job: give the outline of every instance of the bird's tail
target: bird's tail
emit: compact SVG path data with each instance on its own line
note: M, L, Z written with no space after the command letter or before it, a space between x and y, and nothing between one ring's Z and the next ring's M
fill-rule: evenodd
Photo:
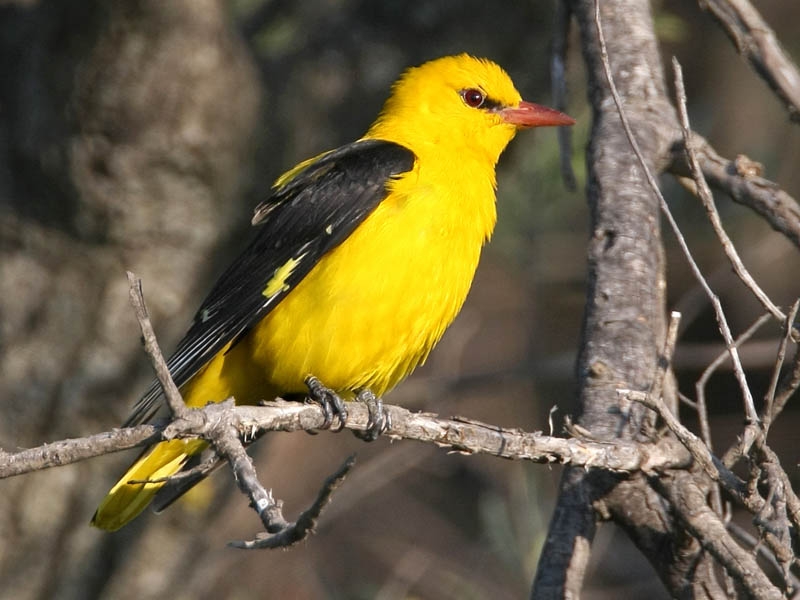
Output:
M157 444L138 459L114 486L99 506L91 522L93 526L109 531L114 531L122 527L142 512L165 483L162 481L148 482L168 477L177 473L190 457L200 452L207 446L206 442L199 440L173 440ZM129 483L136 480L140 483Z

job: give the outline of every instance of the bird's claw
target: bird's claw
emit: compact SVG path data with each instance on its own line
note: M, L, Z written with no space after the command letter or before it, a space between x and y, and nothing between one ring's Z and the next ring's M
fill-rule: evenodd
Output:
M371 390L364 388L357 393L356 400L367 405L369 415L367 425L365 431L355 431L353 432L356 437L368 442L374 441L391 426L391 417L389 413L384 410L383 404L381 398L377 397Z
M340 424L335 431L340 431L345 425L347 418L347 410L342 399L336 392L322 384L319 379L313 376L308 376L304 382L309 391L308 399L320 405L324 413L324 421L321 429L330 429L334 416L338 416Z

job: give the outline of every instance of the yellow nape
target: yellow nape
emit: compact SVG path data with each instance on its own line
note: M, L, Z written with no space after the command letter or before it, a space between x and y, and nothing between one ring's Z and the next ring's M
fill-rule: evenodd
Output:
M145 509L162 486L164 482L150 483L128 483L132 481L148 481L161 479L173 475L179 471L188 457L200 452L208 445L204 442L197 440L171 440L157 445L135 462L104 499L96 511L91 524L99 529L114 531L120 528L136 517Z
M493 102L502 106L517 106L522 99L508 74L497 63L465 54L437 59L407 70L397 81L377 120L370 128L365 137L392 141L412 149L421 162L438 162L436 153L445 160L474 160L480 163L485 174L490 171L494 181L494 168L503 151L516 134L517 127L508 123L495 111L474 109L466 105L459 93L469 89L478 89Z

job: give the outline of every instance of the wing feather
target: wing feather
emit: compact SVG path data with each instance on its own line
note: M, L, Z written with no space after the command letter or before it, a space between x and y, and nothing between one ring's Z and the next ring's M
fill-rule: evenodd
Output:
M253 222L258 229L252 242L221 276L201 305L188 331L167 363L173 378L180 388L229 343L237 343L256 323L270 312L300 282L325 254L343 242L386 196L388 181L413 168L415 157L411 151L395 143L379 140L359 140L301 165L281 179L273 195L256 207ZM150 419L160 405L161 390L156 381L137 403L125 426L135 425Z

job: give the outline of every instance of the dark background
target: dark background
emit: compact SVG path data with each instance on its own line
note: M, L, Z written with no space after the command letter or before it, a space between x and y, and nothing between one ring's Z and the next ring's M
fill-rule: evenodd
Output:
M354 139L367 130L401 69L436 57L465 51L494 59L509 71L526 100L551 103L548 69L554 4L541 2L434 2L172 0L92 2L11 2L0 9L0 447L12 449L106 430L121 423L150 378L127 299L126 268L142 277L157 331L167 351L179 339L209 284L242 245L251 211L277 175L300 160ZM450 598L526 598L546 530L559 470L483 457L463 457L411 442L365 444L348 435L275 434L257 444L257 469L292 517L313 500L320 482L354 451L360 462L325 513L315 536L289 551L245 552L226 547L226 541L252 537L259 524L227 472L220 472L188 499L159 516L147 514L119 533L106 534L87 527L95 506L132 458L133 452L0 482L0 596L11 598ZM567 192L560 180L554 130L523 132L503 156L498 172L499 223L463 312L424 367L389 396L386 401L446 415L458 414L504 426L548 431L548 410L557 404L556 428L574 408L573 367L583 306L587 217L583 196L583 148L590 124L577 39L573 43L568 73L579 191ZM665 59L676 55L683 65L693 126L727 157L743 154L764 164L765 175L795 197L800 195L800 134L771 93L738 56L727 38L693 1L653 4ZM797 250L746 209L720 197L720 213L746 264L775 302L786 306L799 296ZM667 233L670 308L682 310L684 329L675 359L682 391L691 396L696 377L722 349L710 309ZM734 277L698 203L673 180L663 180L665 192L696 257L722 299L735 334L759 316L758 306ZM647 565L612 527L604 527L595 542L585 598L616 598L665 593ZM741 407L731 375L725 368L712 379L709 396L716 442L724 447L741 425ZM770 0L758 6L793 57L800 57L799 4ZM742 355L757 397L765 389L777 346L777 327L770 327ZM769 436L788 466L796 463L797 412L790 406Z

